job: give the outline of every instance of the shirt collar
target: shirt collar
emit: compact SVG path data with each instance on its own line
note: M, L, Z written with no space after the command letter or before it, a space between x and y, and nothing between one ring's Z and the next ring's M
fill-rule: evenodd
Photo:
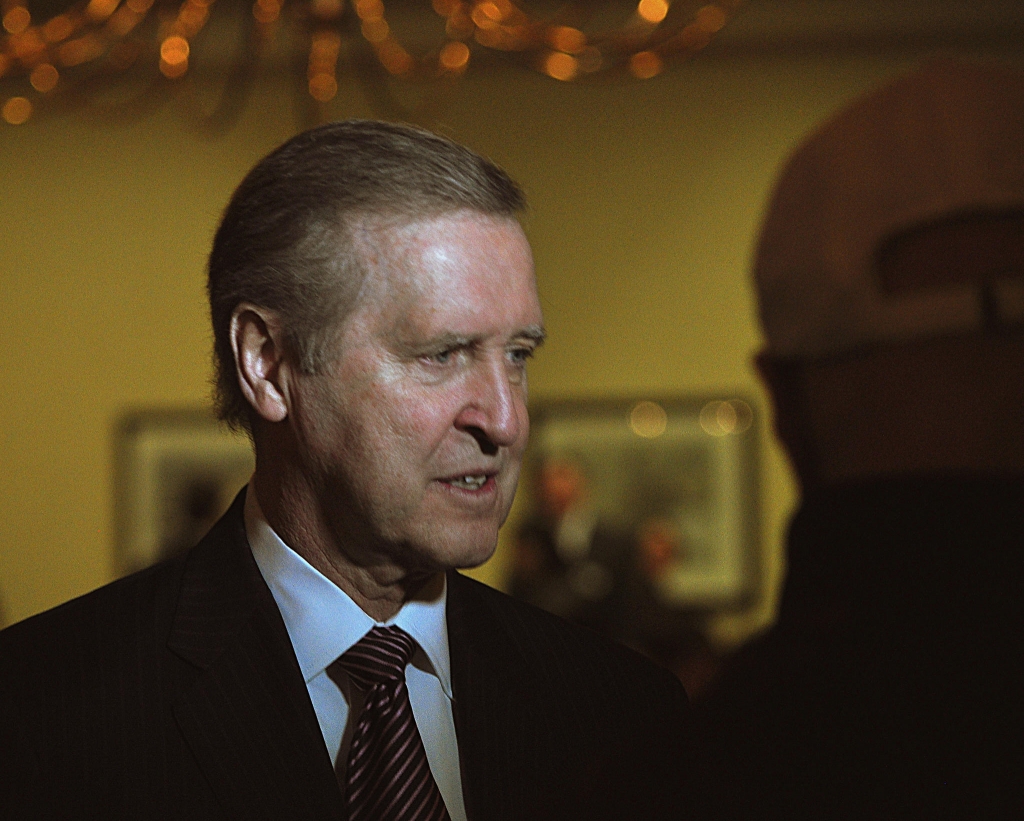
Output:
M295 652L300 669L307 684L360 639L376 624L345 592L328 579L281 539L266 520L257 500L254 485L250 483L246 495L244 513L246 531L251 551L280 611ZM384 624L398 626L413 636L425 655L431 671L437 677L446 696L451 700L450 662L446 620L445 616L447 584L445 580L438 595L428 599L414 599L405 603L396 615ZM423 661L418 652L412 662L420 667Z

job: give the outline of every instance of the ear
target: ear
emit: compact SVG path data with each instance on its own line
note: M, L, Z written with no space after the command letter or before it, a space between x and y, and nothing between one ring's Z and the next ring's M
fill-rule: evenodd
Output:
M279 422L287 418L289 410L288 378L291 373L284 343L284 334L280 319L275 311L247 303L240 303L231 316L230 336L239 383L243 394L258 416L269 422Z

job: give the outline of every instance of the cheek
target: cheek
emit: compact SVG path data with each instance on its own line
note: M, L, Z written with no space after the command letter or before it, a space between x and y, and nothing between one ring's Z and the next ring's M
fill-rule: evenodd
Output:
M410 409L409 415L405 419L406 429L420 451L432 453L440 448L456 430L454 422L457 409L443 401L431 402L425 400Z
M375 446L381 448L383 459L390 456L415 458L433 453L443 442L451 429L454 416L453 404L445 401L446 397L439 397L423 391L403 390L398 392L377 395L374 402L366 404L362 424L364 434L373 438Z

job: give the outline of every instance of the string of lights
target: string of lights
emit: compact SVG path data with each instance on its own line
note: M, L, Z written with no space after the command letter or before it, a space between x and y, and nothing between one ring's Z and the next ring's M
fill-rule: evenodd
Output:
M385 78L421 82L456 77L498 55L565 82L618 74L644 80L660 74L669 64L700 52L726 23L741 0L696 3L685 0L615 0L533 3L504 0L241 0L78 0L0 0L0 115L7 124L20 125L55 101L87 104L117 86L116 102L123 110L136 109L150 101L220 72L223 92L207 118L228 118L238 107L260 61L275 50L289 52L289 65L304 73L304 92L314 104L326 105L338 94L339 79L347 64L362 63ZM199 71L205 56L216 70Z

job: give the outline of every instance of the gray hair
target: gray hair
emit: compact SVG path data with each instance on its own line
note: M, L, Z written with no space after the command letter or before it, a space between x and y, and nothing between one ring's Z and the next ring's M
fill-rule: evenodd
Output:
M333 332L353 308L366 271L353 239L354 225L367 218L418 220L464 210L513 219L527 206L522 190L502 169L474 152L446 138L412 126L375 121L349 120L325 125L296 135L257 164L234 192L215 236L208 264L208 290L214 339L215 403L218 416L234 428L251 430L250 407L239 387L230 337L231 314L244 301L278 312L285 330L285 345L304 373L319 373L331 359Z

